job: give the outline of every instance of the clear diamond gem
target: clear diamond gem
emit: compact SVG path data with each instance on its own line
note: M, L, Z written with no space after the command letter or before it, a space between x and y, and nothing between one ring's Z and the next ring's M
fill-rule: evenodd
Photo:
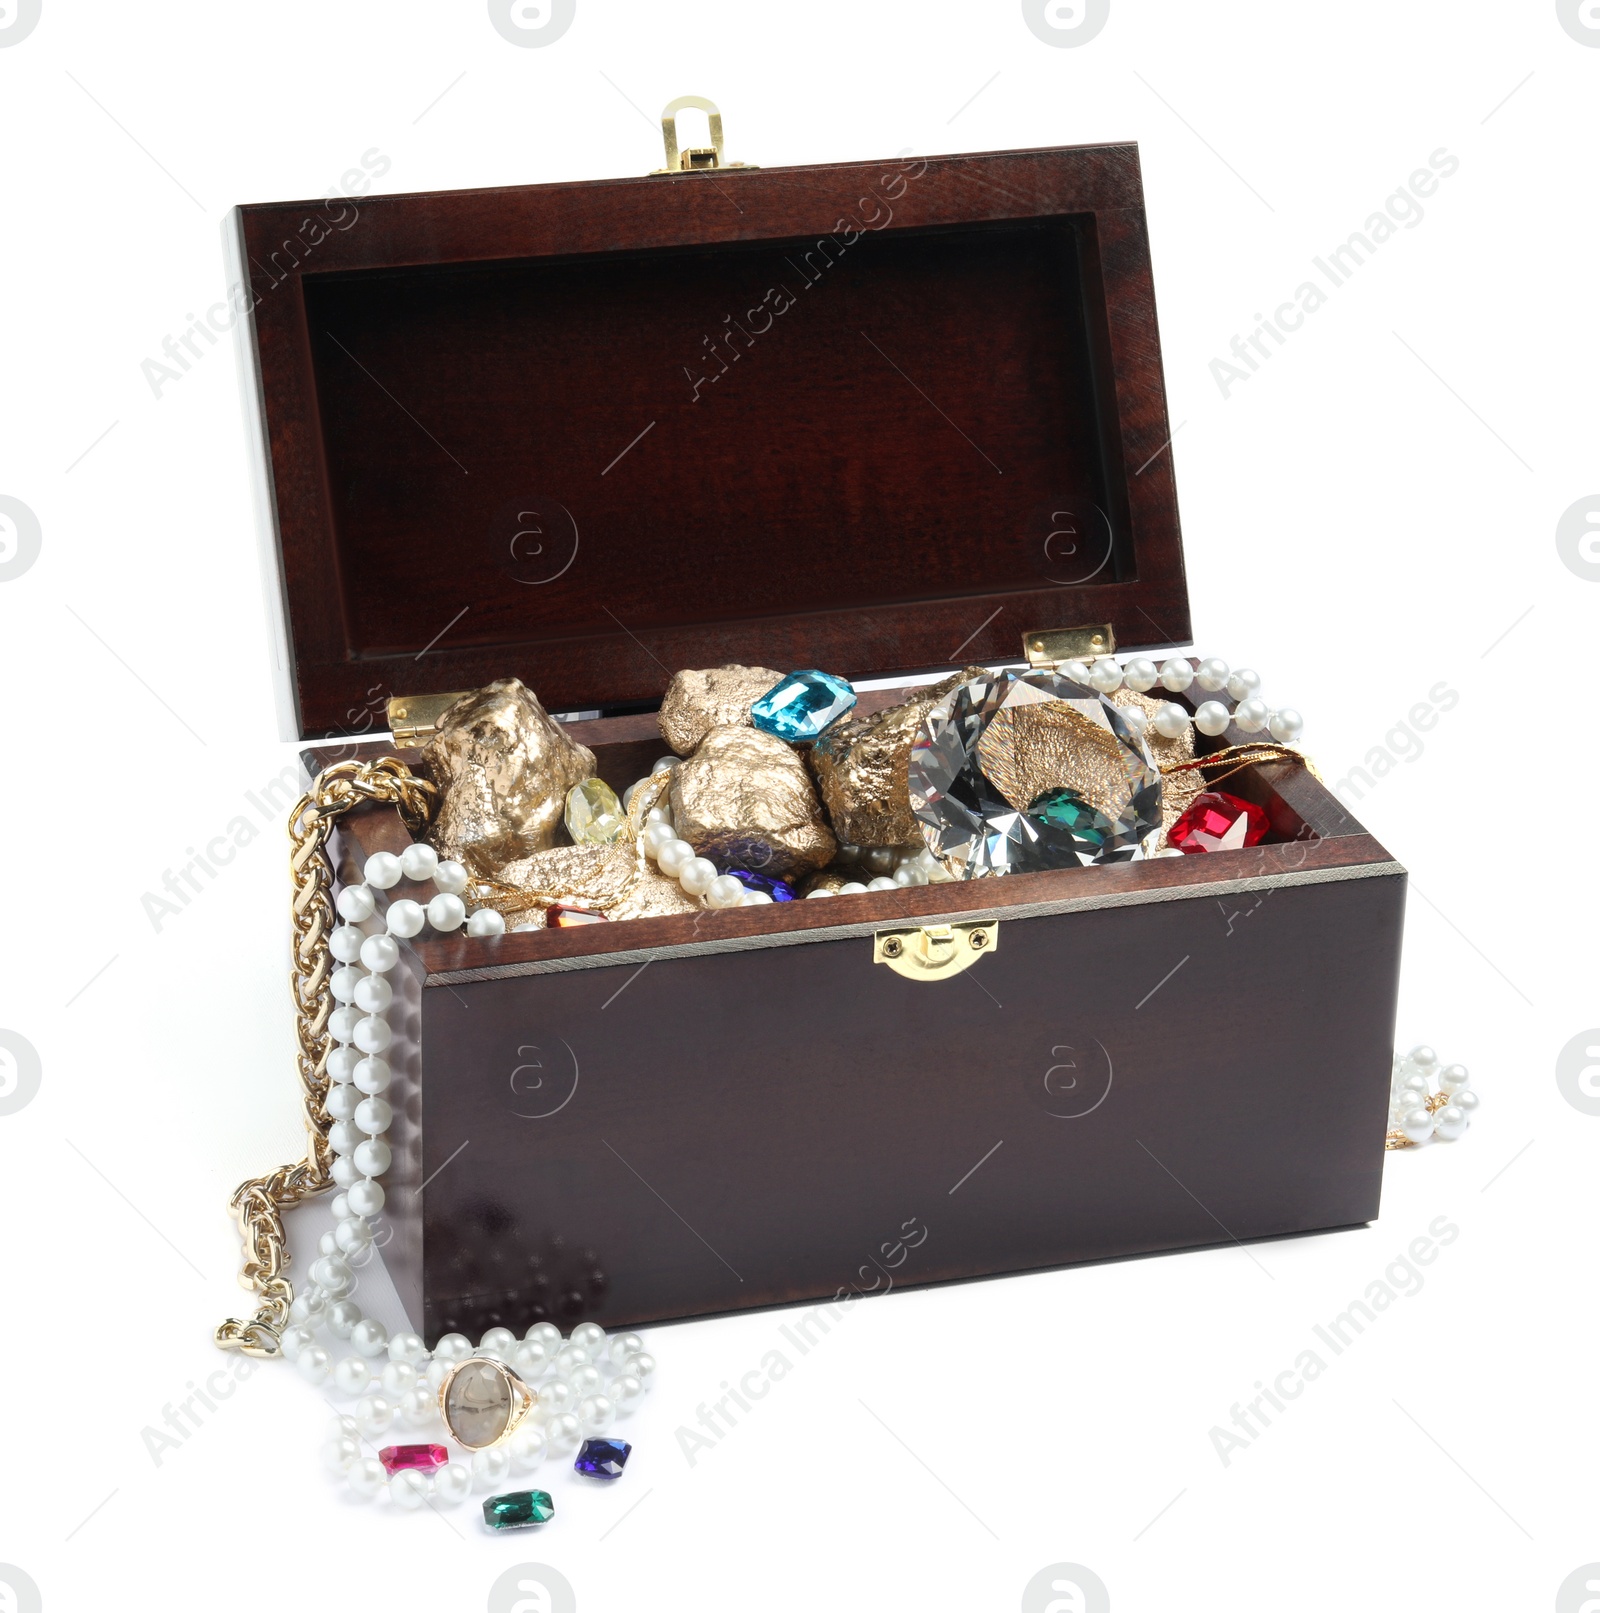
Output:
M910 802L931 851L955 878L970 878L1131 860L1142 855L1144 844L1161 824L1161 778L1144 740L1128 723L1123 712L1104 695L1053 671L995 673L968 681L930 711L913 746L909 768ZM980 769L978 746L993 719L1002 712L1053 701L1063 702L1109 737L1121 762L1124 797L1103 839L1064 829L1048 811L1018 808L1006 800Z

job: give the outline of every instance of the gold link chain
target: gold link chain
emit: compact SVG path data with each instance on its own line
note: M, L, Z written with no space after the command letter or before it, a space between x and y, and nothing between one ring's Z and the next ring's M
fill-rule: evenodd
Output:
M260 1357L275 1357L293 1298L283 1211L331 1186L331 1161L324 1104L328 1086L326 1066L331 1044L327 1026L333 1009L329 939L336 920L329 841L338 822L352 809L371 803L394 805L413 832L427 824L438 792L394 757L365 762L341 762L323 771L290 812L293 946L290 987L296 1015L297 1061L308 1144L305 1158L241 1184L230 1201L245 1247L239 1283L257 1297L257 1309L250 1319L229 1318L214 1331L216 1345Z

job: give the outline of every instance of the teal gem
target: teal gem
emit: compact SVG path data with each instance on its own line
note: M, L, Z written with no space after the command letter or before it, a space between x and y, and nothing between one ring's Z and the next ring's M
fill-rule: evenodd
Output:
M1085 862L1093 862L1098 858L1116 831L1110 820L1077 792L1067 787L1060 787L1043 792L1029 805L1028 814L1038 825L1042 839L1052 840L1063 850L1072 850Z
M493 1530L506 1530L530 1527L548 1522L555 1514L550 1494L541 1490L528 1490L491 1496L483 1502L483 1513L486 1524Z
M751 709L751 722L757 729L790 743L813 741L855 706L857 697L847 680L813 669L791 673L755 702Z

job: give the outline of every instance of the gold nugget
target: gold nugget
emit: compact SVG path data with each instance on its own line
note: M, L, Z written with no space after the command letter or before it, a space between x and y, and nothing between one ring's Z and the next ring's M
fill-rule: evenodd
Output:
M667 744L680 755L690 755L712 728L727 726L750 726L750 709L754 702L780 682L783 675L770 669L732 664L715 669L678 671L671 680L658 715L658 726Z

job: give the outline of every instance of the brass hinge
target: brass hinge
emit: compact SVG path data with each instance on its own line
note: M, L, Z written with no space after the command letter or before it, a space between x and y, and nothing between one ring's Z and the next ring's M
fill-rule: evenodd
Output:
M936 924L907 929L880 932L874 936L873 962L884 964L908 979L928 981L946 978L965 970L986 954L995 950L998 942L998 921L980 921L966 924Z
M433 737L439 720L449 708L463 697L464 691L442 694L414 696L397 696L390 698L387 704L387 719L395 745L399 749L422 748Z
M661 117L666 163L664 168L652 171L652 175L674 175L682 173L728 169L755 172L755 166L726 160L721 115L715 103L704 97L690 95L676 98L664 108ZM704 111L708 116L710 147L680 149L677 134L677 113L690 108Z
M1024 655L1031 666L1045 667L1069 660L1088 660L1115 652L1115 633L1111 623L1078 627L1030 631L1023 636Z

